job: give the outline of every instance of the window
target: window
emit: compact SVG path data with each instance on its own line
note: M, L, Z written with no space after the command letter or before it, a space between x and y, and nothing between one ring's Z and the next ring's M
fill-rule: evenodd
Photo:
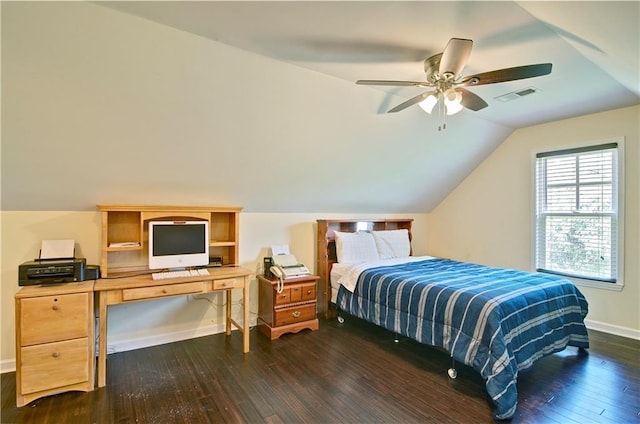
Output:
M619 247L622 243L621 221L619 200L620 194L620 168L618 163L621 143L617 142L557 151L538 153L536 157L536 180L535 259L537 271L553 273L595 282L601 287L604 283L620 284L619 276L622 270Z

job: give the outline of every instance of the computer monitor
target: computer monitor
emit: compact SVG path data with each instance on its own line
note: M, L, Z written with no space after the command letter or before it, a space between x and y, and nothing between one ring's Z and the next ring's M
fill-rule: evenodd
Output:
M209 221L149 221L149 269L177 269L194 266L204 266L209 264Z

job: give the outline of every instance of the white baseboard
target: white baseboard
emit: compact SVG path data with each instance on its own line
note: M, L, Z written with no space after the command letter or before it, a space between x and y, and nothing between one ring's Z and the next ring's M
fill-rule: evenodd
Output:
M618 326L601 322L585 319L585 324L588 329L599 331L632 339L640 340L640 330L638 330L626 327Z
M107 354L132 350L159 345L200 337L221 333L225 331L225 324L217 324L190 330L186 330L168 333L165 333L147 337L127 339L120 340L112 343L107 344ZM0 362L0 373L12 372L16 370L15 358ZM256 325L256 320L255 318L250 321L250 329ZM234 327L232 331L238 331ZM96 353L98 348L96 342Z
M0 361L0 374L2 374L8 372L12 372L16 370L16 364L15 359L16 358L8 360Z
M165 333L147 337L120 340L115 342L109 342L107 345L107 354L132 350L159 345L200 337L221 333L225 331L225 326L223 323L209 326L200 327L196 329L179 331L170 333ZM250 328L256 325L255 319L250 321ZM231 330L237 331L236 327ZM97 351L97 343L96 345L96 353Z
M166 333L148 337L121 340L107 345L107 352L112 353L121 352L148 347L199 337L217 334L225 331L225 324L217 324L211 326L203 327L193 330L188 330L170 333ZM585 320L585 325L590 329L624 337L640 340L640 330L608 324L591 320ZM0 361L0 373L12 372L15 371L15 359ZM249 326L252 327L256 325L255 319L253 319Z

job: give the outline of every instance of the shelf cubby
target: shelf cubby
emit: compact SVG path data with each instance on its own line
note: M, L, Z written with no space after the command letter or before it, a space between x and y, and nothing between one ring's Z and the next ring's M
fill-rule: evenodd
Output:
M209 220L210 257L222 257L222 265L232 265L238 263L239 255L239 214L242 208L238 207L176 206L131 205L120 204L99 204L98 208L102 214L101 273L103 277L113 276L114 274L148 270L148 226L150 221Z

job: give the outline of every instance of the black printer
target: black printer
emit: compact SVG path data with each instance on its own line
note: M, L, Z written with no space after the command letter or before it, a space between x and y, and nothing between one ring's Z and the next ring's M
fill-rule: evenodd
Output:
M26 262L19 266L19 286L65 283L83 281L86 279L95 279L95 275L86 276L86 258L72 258L68 259L45 259ZM96 272L90 272L91 275Z

